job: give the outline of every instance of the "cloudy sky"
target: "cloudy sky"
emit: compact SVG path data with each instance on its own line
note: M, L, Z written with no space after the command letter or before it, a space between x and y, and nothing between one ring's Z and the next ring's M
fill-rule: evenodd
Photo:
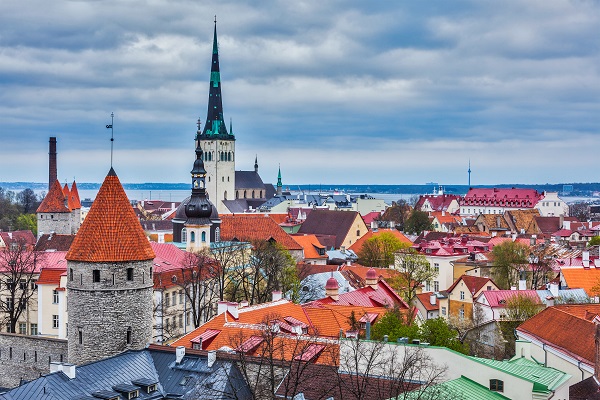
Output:
M307 1L85 0L2 0L0 10L0 181L47 181L48 137L57 136L60 181L101 182L110 167L110 113L115 112L115 169L123 182L187 182L194 158L193 143L197 118L206 118L214 14L217 18L225 120L232 119L237 151L236 168L249 170L258 154L261 175L266 182L275 182L279 163L285 184L422 184L433 180L445 184L466 184L469 158L472 170L472 184L589 182L600 180L597 158L600 148L600 6L599 0Z

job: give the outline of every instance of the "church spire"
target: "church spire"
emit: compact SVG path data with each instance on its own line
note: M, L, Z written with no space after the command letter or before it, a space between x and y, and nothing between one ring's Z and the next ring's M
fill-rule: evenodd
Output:
M282 183L280 165L278 171L277 187L276 192L277 190L277 195L280 196L282 195Z
M223 118L223 110L221 92L221 84L219 62L216 23L216 15L215 18L211 71L209 93L209 98L207 116L202 136L217 137L224 139L234 139L233 135L228 133L226 125Z

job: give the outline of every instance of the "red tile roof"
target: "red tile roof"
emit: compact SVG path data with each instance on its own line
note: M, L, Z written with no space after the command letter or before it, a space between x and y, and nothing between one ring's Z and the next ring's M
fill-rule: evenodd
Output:
M420 210L423 206L426 200L428 201L434 211L446 211L452 202L453 200L460 201L461 197L458 195L452 195L445 194L441 195L421 195L415 206L415 208Z
M68 251L76 235L64 234L43 234L36 243L35 248L36 251L46 251L50 250L57 251Z
M121 184L112 167L100 188L86 218L80 228L67 255L67 260L90 262L113 262L147 260L153 259L155 255L145 235Z
M373 289L370 285L350 292L340 294L337 300L327 297L313 301L306 304L340 305L371 307L391 307L398 306L402 309L408 309L409 307L405 301L383 280L379 280L377 284L377 289Z
M517 330L525 334L533 336L544 343L551 345L560 351L593 367L595 358L595 323L585 318L586 315L600 314L600 304L580 304L578 305L559 305L545 309L519 326Z
M36 238L30 230L20 230L18 231L4 232L0 232L0 236L1 242L3 242L6 247L13 243L23 244L26 248L30 248L36 244Z
M81 204L80 199L78 192L77 186L75 181L73 181L70 192L71 198L72 204L73 202L73 207L71 208L77 209L81 208Z
M226 241L230 241L236 239L240 241L268 240L272 239L284 247L289 250L302 250L302 247L271 218L265 214L238 214L236 215L221 215L221 240Z
M315 235L307 234L301 235L297 234L292 236L295 241L303 247L304 251L304 259L327 259L328 257L326 253L325 254L326 247L321 244ZM320 255L318 249L322 249L324 255Z
M487 291L487 290L482 292L482 294L486 299L488 303L491 307L505 307L507 302L511 299L519 295L529 298L537 304L542 304L540 298L535 290L495 290Z
M436 297L436 304L431 304L430 297L433 293L434 292L428 292L424 293L416 294L416 296L420 302L427 311L434 311L439 310L439 301Z
M461 206L469 205L478 206L487 206L521 208L533 208L542 197L543 199L543 194L533 189L519 188L504 189L506 188L476 188L470 190L460 202Z
M63 190L58 180L56 180L52 185L49 191L46 195L44 199L36 211L36 213L67 213L72 212L65 203L66 198L64 194Z
M37 281L37 285L43 284L47 284L59 286L60 284L60 279L61 275L65 273L67 269L58 269L44 268L41 272Z

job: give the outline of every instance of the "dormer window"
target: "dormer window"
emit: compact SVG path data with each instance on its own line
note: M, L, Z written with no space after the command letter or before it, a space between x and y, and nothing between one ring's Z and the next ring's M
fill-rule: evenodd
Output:
M498 379L490 379L490 391L501 392L503 392L503 381Z

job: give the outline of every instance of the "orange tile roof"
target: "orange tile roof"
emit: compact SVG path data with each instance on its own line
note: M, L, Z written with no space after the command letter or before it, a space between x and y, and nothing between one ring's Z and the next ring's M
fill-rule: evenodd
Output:
M592 288L595 286L600 285L600 269L592 268L588 269L580 268L561 268L561 273L566 283L569 288L583 288L589 296L594 296L598 293L592 293Z
M52 185L49 191L46 195L44 199L36 211L38 213L68 213L72 211L65 205L65 196L58 180L56 180Z
M286 213L280 213L272 214L274 213L269 213L268 216L274 220L277 224L281 224L287 222L288 222L289 215Z
M74 180L70 190L70 194L69 203L72 209L80 209L81 207L80 197L79 196L77 187L75 182Z
M273 239L288 250L302 250L302 246L299 244L288 234L271 218L265 214L237 214L235 215L221 215L221 240L228 241L236 239L240 241L266 240Z
M371 307L351 306L337 305L315 304L308 304L302 307L311 322L315 332L318 336L337 337L340 335L340 330L347 331L351 329L349 322L350 315L354 310L356 321L367 314L375 314L379 317L383 316L388 309L384 307Z
M115 262L128 261L151 260L155 255L145 235L122 186L114 170L111 168L96 197L67 254L66 260L76 261L99 262Z
M66 272L66 268L62 269L58 269L44 268L41 272L37 281L37 284L50 284L58 286L60 285L60 276Z
M517 327L518 331L535 337L544 343L552 345L560 351L588 364L593 366L595 358L595 323L585 318L586 314L600 314L600 304L580 304L576 305L559 305L547 308ZM574 334L576 332L576 341Z
M326 250L326 247L322 245L314 234L305 234L301 235L293 235L293 239L303 247L304 251L304 259L327 259L328 257L326 253L320 255L317 249L321 249Z
M375 232L370 230L353 244L348 248L357 253L358 253L362 247L365 241L373 237L376 237L386 232L391 233L396 237L403 243L405 243L409 246L413 244L404 234L395 229L379 229Z

